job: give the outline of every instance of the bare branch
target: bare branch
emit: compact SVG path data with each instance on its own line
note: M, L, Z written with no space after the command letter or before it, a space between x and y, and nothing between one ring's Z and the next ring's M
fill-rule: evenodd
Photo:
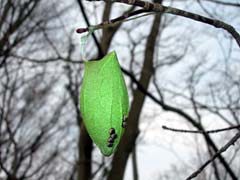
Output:
M165 126L163 126L161 127L165 130L175 131L173 132L189 133L201 134L208 133L215 133L227 131L231 130L240 129L240 125L235 125L237 126L233 126L225 128L210 130L205 131L203 130L190 130L178 129Z
M166 13L184 17L190 19L207 24L208 24L217 28L220 28L225 30L229 33L230 33L237 43L240 48L240 36L238 32L236 31L234 27L222 21L214 19L199 15L194 13L179 9L167 6L164 6L158 3L153 3L145 1L139 0L114 0L114 2L117 2L132 5L140 7L148 11L152 11L162 13ZM110 0L101 0L107 2ZM95 0L87 0L90 1L97 1Z
M186 179L186 180L190 180L198 176L207 165L213 161L220 155L227 150L230 146L235 144L235 143L240 137L240 132L238 132L230 141L221 148L220 148L218 152L215 153L212 157L213 158L211 158L202 165L198 170L193 173L187 178Z
M125 21L128 21L130 17L138 15L144 13L148 12L148 11L144 9L139 9L141 10L137 10L129 13L130 14L125 14L116 18L112 19L108 21L105 21L97 25L91 26L84 28L79 28L75 31L78 33L83 33L89 31L92 27L95 31L96 30L108 27L115 26L117 24L121 23Z
M215 0L205 0L203 1L207 1L211 3L214 3L222 5L236 7L240 8L240 3L234 3L221 1Z

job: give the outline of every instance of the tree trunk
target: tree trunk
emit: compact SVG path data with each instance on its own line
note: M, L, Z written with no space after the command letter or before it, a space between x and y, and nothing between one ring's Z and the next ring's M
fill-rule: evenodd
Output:
M113 158L112 164L112 168L109 174L108 179L109 180L122 180L124 176L124 173L127 162L129 155L132 151L135 145L135 142L139 132L138 126L139 124L139 119L142 109L145 98L145 94L144 94L140 91L137 88L133 93L133 100L131 106L128 119L128 125L120 143L118 149ZM151 76L153 75L153 64L155 45L156 40L158 35L160 22L161 22L161 14L157 14L155 17L152 27L151 31L148 37L147 42L145 53L144 60L143 68L141 72L140 83L147 90L150 83Z
M79 155L78 172L78 180L90 180L91 174L91 165L92 155L91 157L92 149L93 149L92 142L89 136L83 123L82 122L80 129L79 146Z

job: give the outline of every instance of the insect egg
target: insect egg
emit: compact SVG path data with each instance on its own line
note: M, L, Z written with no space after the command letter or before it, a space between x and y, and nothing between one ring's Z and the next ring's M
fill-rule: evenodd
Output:
M108 143L113 143L114 141L114 139L110 137L108 140Z
M110 143L106 146L110 147L113 147L113 143Z
M112 134L110 137L110 138L115 139L117 138L117 134Z
M115 134L115 129L114 128L110 128L109 131L109 133L110 135Z

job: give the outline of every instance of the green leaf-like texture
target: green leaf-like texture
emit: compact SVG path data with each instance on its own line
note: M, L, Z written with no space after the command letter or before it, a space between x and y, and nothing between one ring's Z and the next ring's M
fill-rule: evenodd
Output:
M100 60L96 61L89 61L84 63L85 67L83 81L80 94L80 109L83 119L84 123L89 134L94 143L98 146L104 156L110 156L116 149L124 132L123 123L128 115L129 107L129 99L127 90L126 86L115 51L113 51ZM110 132L113 127L115 136L114 141L110 146L109 144Z

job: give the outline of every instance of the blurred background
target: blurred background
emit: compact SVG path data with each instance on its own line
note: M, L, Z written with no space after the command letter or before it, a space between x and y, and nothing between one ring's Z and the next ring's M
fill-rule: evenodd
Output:
M213 155L239 131L235 130L212 134L194 134L173 132L162 129L163 125L174 128L205 131L207 130L240 125L240 53L238 45L228 33L220 29L188 19L167 14L154 14L96 31L88 39L83 51L81 47L81 37L87 34L80 35L75 32L76 28L97 24L135 10L138 8L117 3L91 2L80 0L0 0L0 179L5 180L111 180L181 180L185 179ZM79 90L81 86L83 71L83 56L87 59L98 59L112 50L116 50L120 64L125 70L124 77L127 83L131 106L129 115L127 128L116 153L110 157L104 157L91 141L84 127L79 109ZM221 20L235 27L240 32L240 0L201 0L191 1L169 0L154 0L154 2L182 9L212 18ZM200 180L235 180L240 179L240 143L237 142L215 160L195 179ZM140 91L136 81L149 93Z

